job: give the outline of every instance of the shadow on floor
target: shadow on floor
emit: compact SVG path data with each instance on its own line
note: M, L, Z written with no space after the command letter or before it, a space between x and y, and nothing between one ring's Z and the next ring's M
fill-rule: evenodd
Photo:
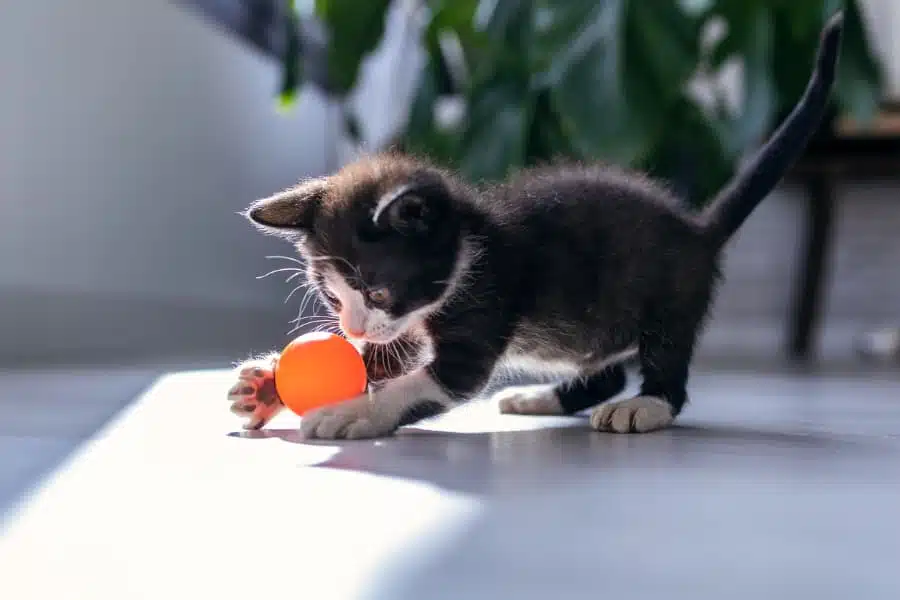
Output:
M848 462L869 461L884 455L879 441L809 432L783 432L716 424L675 426L668 430L637 436L596 433L578 419L572 419L568 425L525 430L463 433L412 427L405 428L392 438L374 441L322 442L329 446L339 445L341 451L317 467L353 470L387 477L408 479L436 485L449 491L470 494L488 494L505 484L517 487L551 482L576 481L586 473L666 469L751 471L766 477L790 476L798 471L815 472L823 467L828 471ZM296 429L270 429L232 434L247 438L278 438L290 443L317 445L314 441L303 440Z
M374 600L489 600L512 597L521 600L620 598L733 598L893 598L900 597L900 580L893 562L900 549L900 522L895 517L900 501L900 438L834 434L823 431L753 428L724 423L689 423L651 434L625 436L592 432L583 420L571 419L564 425L531 430L461 433L409 427L390 439L339 443L340 452L317 468L342 469L416 481L476 498L484 510L436 550L427 540L397 556L368 597ZM258 431L240 437L276 437L291 443L304 443L293 429Z

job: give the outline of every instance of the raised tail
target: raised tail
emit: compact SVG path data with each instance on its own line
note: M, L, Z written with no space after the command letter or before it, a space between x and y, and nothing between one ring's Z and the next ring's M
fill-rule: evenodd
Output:
M825 111L835 76L843 27L843 12L839 12L830 18L823 31L815 67L804 94L791 112L761 149L717 195L704 212L702 218L711 237L721 244L727 242L757 206L772 190L805 149L810 138L817 128Z

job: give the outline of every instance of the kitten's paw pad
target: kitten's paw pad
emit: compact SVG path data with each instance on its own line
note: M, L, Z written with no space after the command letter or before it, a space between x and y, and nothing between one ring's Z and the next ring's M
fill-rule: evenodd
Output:
M496 393L492 398L497 402L500 412L504 414L531 415L563 415L563 410L554 385L536 385L534 386L516 386L503 389Z
M270 361L251 361L242 365L238 368L237 381L229 390L227 396L231 404L230 411L236 415L248 419L243 426L246 429L260 429L283 409L283 405L276 392L274 380L274 363Z
M594 409L590 416L590 423L593 429L599 431L621 433L641 433L665 428L674 421L674 415L670 405L663 400L652 396L638 396L620 402L604 404Z
M310 439L367 439L387 436L397 430L397 424L394 419L389 419L380 413L368 396L364 395L341 403L316 409L304 414L300 425L301 436Z

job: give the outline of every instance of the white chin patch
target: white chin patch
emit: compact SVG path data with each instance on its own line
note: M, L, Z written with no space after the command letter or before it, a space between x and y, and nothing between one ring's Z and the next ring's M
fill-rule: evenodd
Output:
M365 330L365 336L368 341L375 343L389 343L401 335L405 329L403 320L395 320L381 310L372 310L368 312Z
M393 341L399 337L399 334L395 333L382 333L378 334L366 334L366 340L372 343L381 344L387 344Z

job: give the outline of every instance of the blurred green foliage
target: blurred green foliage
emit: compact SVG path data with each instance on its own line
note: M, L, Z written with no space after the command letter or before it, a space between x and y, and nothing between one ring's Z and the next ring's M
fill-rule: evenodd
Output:
M809 78L822 24L842 5L845 11L846 28L835 96L835 114L849 114L864 122L873 116L881 95L882 74L865 31L856 1L767 0L420 0L413 15L424 23L421 40L427 56L404 130L398 138L405 149L425 154L478 180L504 177L510 170L563 157L579 160L601 160L639 168L672 182L680 192L702 201L731 176L742 154L761 140L794 105ZM315 14L328 33L328 66L333 92L342 97L354 89L363 59L377 47L385 30L385 18L392 0L315 0ZM744 93L739 111L729 110L721 97L711 104L698 102L689 85L698 74L714 72L730 59L740 59ZM437 117L439 104L451 98L464 107L463 118L449 124ZM284 63L287 93L303 83L296 73L296 59L289 53ZM710 41L709 30L716 21L724 35Z

